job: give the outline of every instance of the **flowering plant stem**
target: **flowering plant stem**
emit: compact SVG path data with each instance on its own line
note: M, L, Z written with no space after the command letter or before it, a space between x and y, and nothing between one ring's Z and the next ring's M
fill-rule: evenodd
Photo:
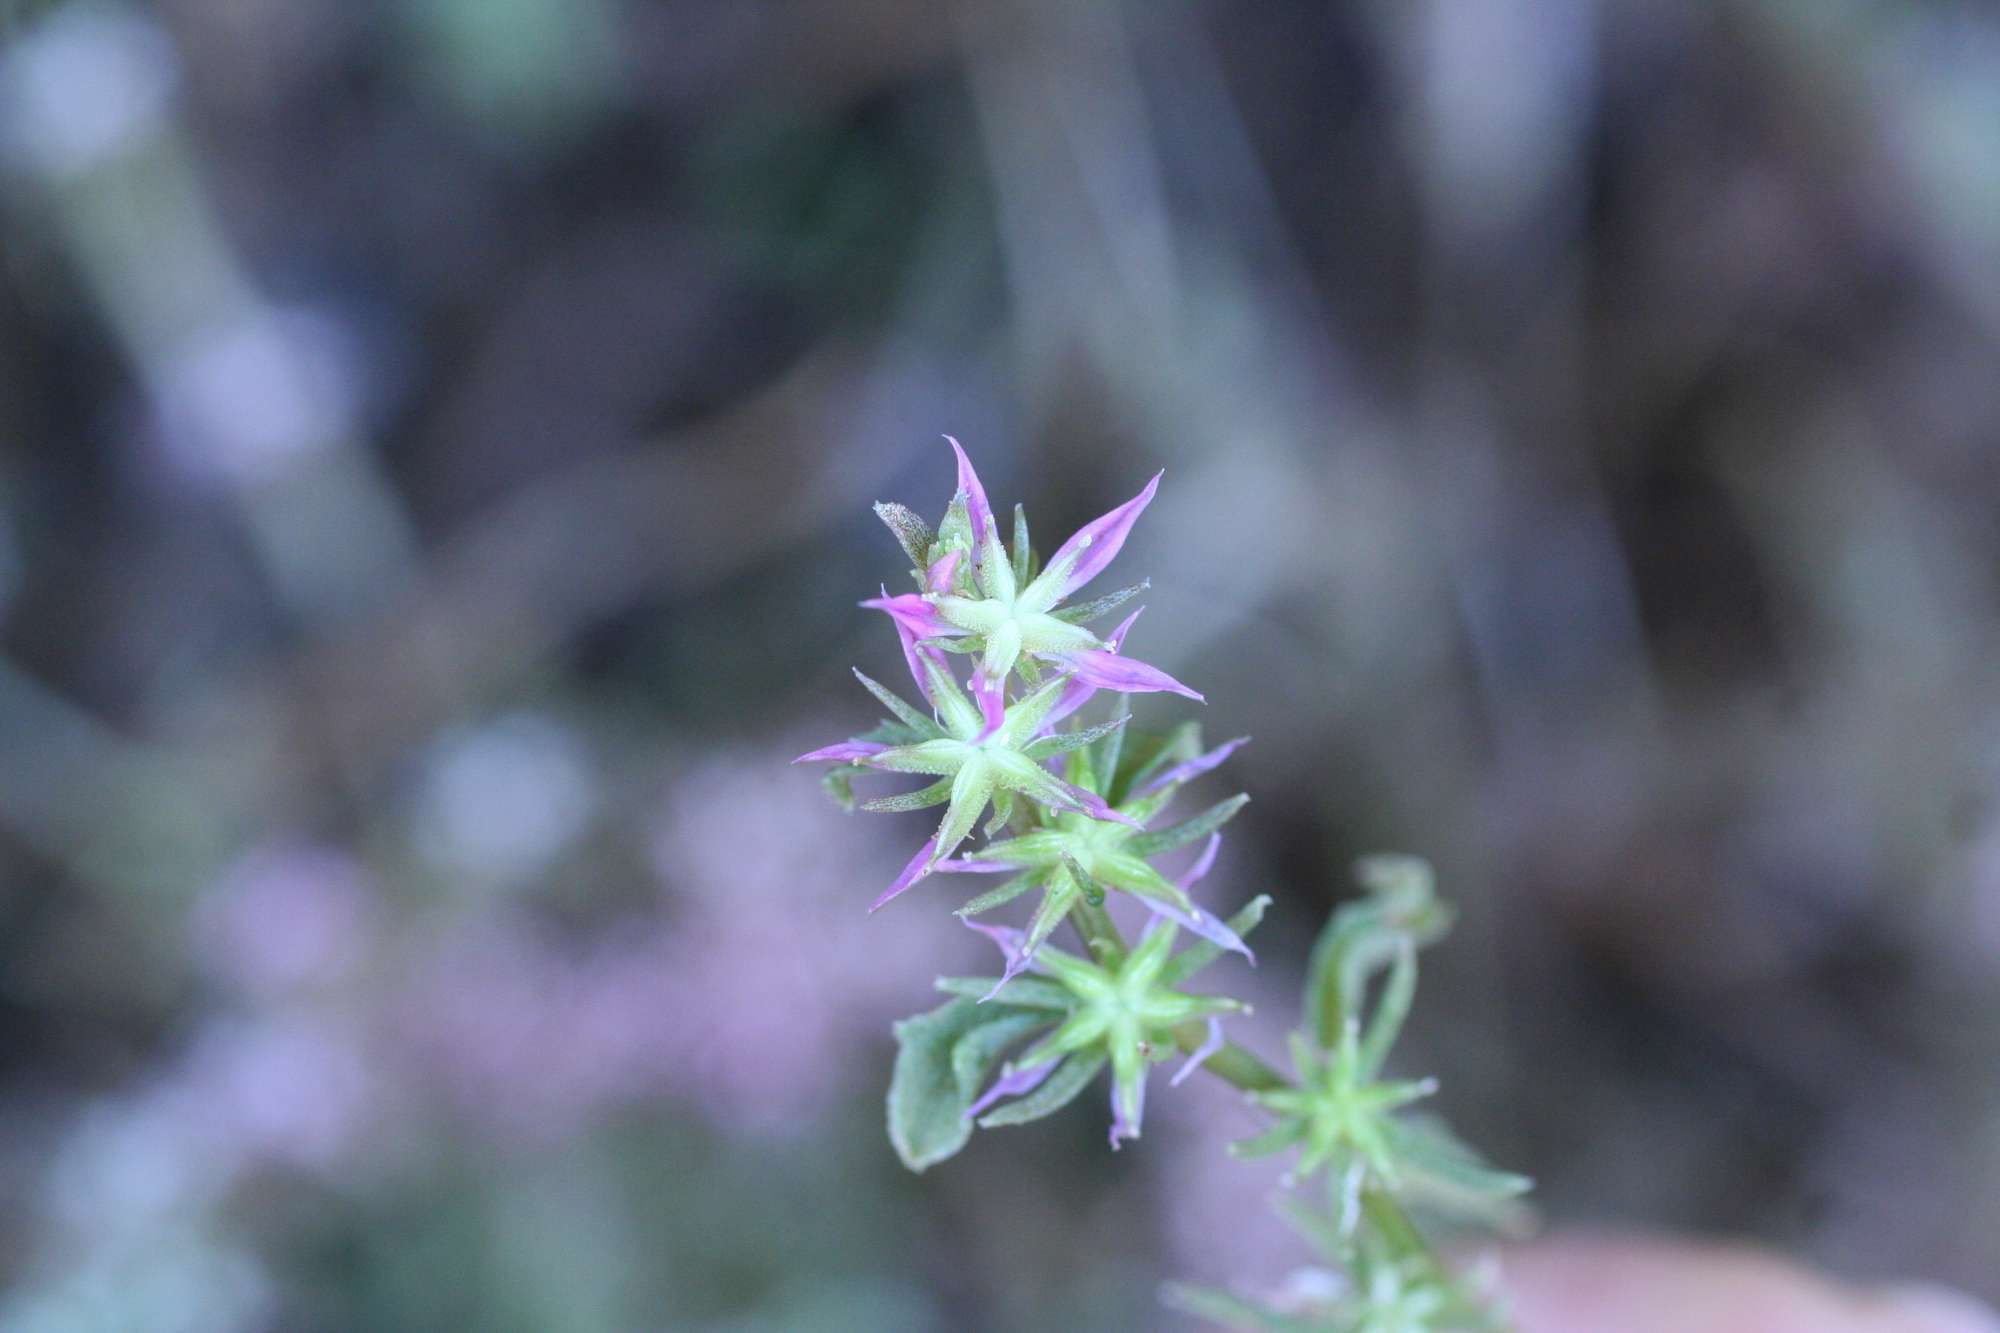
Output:
M974 1131L1027 1122L1059 1111L1106 1071L1111 1076L1111 1147L1141 1137L1150 1066L1186 1054L1169 1087L1199 1068L1240 1090L1271 1123L1230 1150L1241 1157L1297 1151L1287 1185L1322 1177L1325 1214L1285 1201L1279 1207L1339 1272L1304 1272L1266 1305L1224 1291L1170 1286L1167 1301L1219 1324L1269 1333L1423 1333L1500 1327L1488 1304L1445 1266L1411 1211L1504 1222L1527 1181L1489 1168L1435 1118L1404 1113L1437 1089L1434 1080L1395 1081L1383 1072L1416 992L1418 951L1442 938L1451 922L1426 865L1412 857L1369 857L1358 867L1368 894L1336 911L1313 948L1290 1076L1223 1036L1221 1020L1248 1011L1239 999L1184 989L1188 981L1232 951L1255 964L1245 940L1271 900L1259 894L1223 920L1197 904L1191 892L1216 863L1224 827L1250 799L1240 793L1175 822L1166 813L1184 787L1220 765L1247 737L1206 749L1191 722L1158 736L1134 732L1129 697L1140 692L1203 697L1164 671L1124 655L1135 612L1104 636L1087 626L1144 589L1143 583L1073 606L1067 603L1115 557L1160 481L1078 531L1043 565L1030 545L1025 513L1013 511L1011 551L970 461L954 440L959 485L937 529L898 504L876 506L908 557L916 591L863 602L891 618L922 707L866 676L859 680L892 716L870 731L801 757L835 764L826 785L850 809L854 778L875 774L919 774L928 784L863 804L881 813L945 807L942 821L873 905L879 909L934 875L998 876L997 885L964 903L958 916L1002 951L999 977L939 977L946 1004L895 1025L900 1048L887 1101L889 1138L908 1167L920 1171L959 1152ZM988 924L985 915L1038 890L1039 901L1023 927ZM1151 918L1129 942L1107 904L1117 892ZM1091 726L1069 720L1102 691L1118 697L1110 717ZM1071 954L1051 939L1067 920L1084 946ZM955 654L972 670L964 683L950 663Z

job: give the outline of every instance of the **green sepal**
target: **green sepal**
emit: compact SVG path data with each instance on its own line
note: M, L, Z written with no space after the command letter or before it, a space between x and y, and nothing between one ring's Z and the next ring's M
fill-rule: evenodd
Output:
M1017 586L1024 587L1032 581L1039 568L1039 562L1030 546L1028 525L1024 506L1017 504L1014 509L1013 528L1013 570Z
M1006 904L1034 887L1042 872L1038 869L1026 871L1010 878L997 887L977 896L958 909L956 914L961 917L968 917L980 914Z
M1045 1013L993 1004L982 1005L957 997L936 1010L896 1022L892 1030L899 1046L886 1102L888 1137L905 1166L916 1173L957 1153L969 1138L973 1127L966 1113L1006 1047L1049 1021Z
M1240 793L1210 807L1187 821L1159 831L1139 834L1128 840L1125 848L1136 856L1148 858L1185 846L1204 838L1224 825L1250 801L1248 795Z
M1053 756L1071 753L1088 747L1097 741L1120 731L1130 719L1128 714L1085 729L1061 733L1036 739L1024 747L1024 753L1037 760L1045 760Z
M1199 723L1186 721L1165 732L1136 737L1127 743L1123 760L1124 771L1113 775L1100 794L1114 805L1122 805L1129 794L1172 765L1197 757L1202 751Z
M890 530L915 568L920 580L928 567L925 562L935 537L929 525L918 515L903 505L892 502L876 502L873 507L876 514Z
M979 536L973 532L965 497L962 493L955 495L938 527L935 541L927 554L926 569L952 549L962 550L966 556L959 564L954 583L969 582Z
M999 978L955 977L936 978L935 986L939 991L980 1001L993 994L992 1002L1027 1008L1068 1012L1074 1009L1078 1002L1070 992L1058 984L1044 977L1016 977L1011 979L997 993L993 992Z
M854 674L869 692L903 723L926 739L941 738L945 733L933 719L922 713L886 687L855 668Z
M1444 937L1453 922L1453 912L1436 896L1434 875L1428 864L1415 856L1387 855L1362 858L1355 871L1369 891L1366 897L1343 904L1322 931L1309 957L1304 1006L1319 1046L1330 1049L1338 1042L1346 1019L1359 1016L1370 983L1384 969L1408 970L1414 963L1399 965L1397 960ZM1378 1066L1402 1014L1392 1011L1384 1024L1370 1023L1368 1047ZM1407 1008L1408 994L1396 995L1406 984L1392 976L1393 987L1384 994L1396 1008Z
M1230 1155L1241 1158L1252 1158L1266 1156L1281 1152L1298 1143L1305 1137L1308 1126L1303 1120L1287 1119L1248 1139L1232 1142L1227 1149Z
M1149 579L1096 598L1089 602L1055 610L1050 614L1056 619L1075 624L1083 624L1095 619L1122 605L1150 587Z
M1011 789L1001 788L993 794L993 814L983 828L984 833L989 840L1005 828L1013 818L1015 807L1015 794Z
M852 779L869 771L859 766L851 764L840 764L826 771L821 778L822 787L843 810L851 812L857 807L852 785Z
M1111 721L1112 729L1104 733L1103 745L1090 758L1089 768L1093 783L1099 773L1105 776L1104 786L1110 786L1109 778L1117 774L1128 732L1123 724L1130 719L1132 705L1130 693L1118 693L1115 699ZM1143 823L1148 816L1128 811L1124 812ZM1094 785L1090 788L1101 796L1105 793Z
M994 1128L1031 1122L1055 1113L1073 1101L1092 1081L1108 1061L1108 1056L1100 1052L1093 1054L1078 1054L1066 1058L1043 1083L1024 1096L1006 1103L982 1116L978 1123L981 1128Z
M944 803L950 799L953 779L943 778L936 782L914 791L892 796L872 799L863 803L860 808L871 813L899 813L932 807Z

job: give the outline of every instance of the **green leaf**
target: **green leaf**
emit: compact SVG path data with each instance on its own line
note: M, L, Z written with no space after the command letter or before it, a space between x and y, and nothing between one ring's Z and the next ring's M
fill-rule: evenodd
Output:
M923 519L903 505L891 502L876 502L873 510L894 535L920 576L925 572L926 559L933 537L930 527Z
M1434 1115L1412 1114L1391 1122L1387 1131L1390 1147L1399 1160L1404 1193L1412 1202L1440 1212L1493 1226L1505 1232L1518 1230L1531 1211L1518 1199L1533 1187L1530 1177L1493 1168Z
M1136 856L1148 858L1185 846L1205 837L1225 824L1249 802L1248 794L1239 794L1210 807L1186 822L1159 831L1135 836L1127 841L1126 848Z
M978 1124L982 1128L993 1128L1031 1122L1055 1113L1073 1101L1095 1077L1108 1061L1108 1056L1098 1053L1088 1055L1079 1053L1068 1058L1039 1086L1025 1096L1006 1103L981 1117Z
M887 1097L887 1129L893 1146L908 1169L919 1172L961 1150L973 1128L966 1114L986 1076L1007 1045L1049 1021L1045 1013L1017 1009L998 1004L978 1005L969 999L955 998L936 1010L896 1022L893 1029L899 1048Z

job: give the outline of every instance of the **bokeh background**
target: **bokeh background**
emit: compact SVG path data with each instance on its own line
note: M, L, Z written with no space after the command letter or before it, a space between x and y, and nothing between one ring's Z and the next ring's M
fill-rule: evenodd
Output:
M1101 1096L909 1178L881 1135L891 1019L932 1006L931 977L981 958L931 884L872 919L862 909L921 838L926 816L843 816L788 758L871 720L848 667L897 674L888 626L853 606L904 564L867 504L894 497L936 516L952 487L946 430L972 448L997 503L1024 500L1044 543L1168 473L1118 569L1154 581L1132 648L1206 691L1209 735L1257 737L1221 777L1254 794L1207 889L1217 907L1273 892L1260 969L1210 973L1260 1003L1239 1036L1278 1055L1303 952L1359 852L1396 847L1433 858L1464 922L1431 962L1405 1064L1444 1078L1440 1106L1500 1162L1534 1173L1550 1220L1748 1235L1855 1277L1930 1277L2000 1297L2000 15L1951 0L1421 0L1344 4L643 0L0 0L0 1328L14 1331L1166 1329L1162 1277L1268 1285L1307 1255L1262 1209L1280 1168L1222 1156L1255 1119L1219 1084L1157 1090L1143 1143L1108 1155Z

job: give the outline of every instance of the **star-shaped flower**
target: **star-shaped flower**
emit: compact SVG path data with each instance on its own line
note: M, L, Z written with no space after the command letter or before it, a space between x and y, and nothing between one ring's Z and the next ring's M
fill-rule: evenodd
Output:
M1102 965L1047 945L1038 951L1031 966L1046 978L1025 978L1008 983L1007 1003L1061 1004L1065 1015L1053 1030L1010 1064L967 1113L976 1118L1003 1097L1026 1097L1057 1085L1071 1098L1108 1063L1113 1074L1111 1146L1141 1135L1147 1065L1170 1058L1177 1048L1175 1030L1206 1020L1209 1035L1171 1081L1177 1084L1223 1045L1218 1016L1248 1008L1228 997L1186 994L1177 987L1220 955L1220 949L1204 941L1175 954L1176 925L1167 919L1155 920L1128 954L1096 941L1107 953ZM1017 971L1026 937L1019 930L974 925L1003 948L1011 975ZM1235 924L1247 932L1260 918L1268 899L1258 898L1239 913ZM1005 1108L981 1120L981 1124L1006 1123ZM961 990L961 983L940 982L946 989ZM985 983L963 982L964 990ZM1054 1001L1039 998L1053 991Z
M1006 550L983 486L958 441L946 436L957 456L958 490L934 540L925 541L906 510L892 509L883 515L919 564L919 593L874 598L862 605L885 611L893 618L920 686L927 689L917 658L942 646L980 654L972 686L990 725L1001 709L1007 677L1025 662L1046 664L1088 686L1122 692L1174 692L1200 701L1203 696L1159 669L1125 656L1084 626L1139 590L1135 587L1077 607L1062 604L1107 567L1157 490L1159 474L1136 497L1077 530L1037 574L1023 513L1016 508L1013 553Z
M925 876L964 841L989 803L995 809L989 833L1005 825L1013 816L1017 795L1058 812L1126 824L1131 818L1112 809L1095 793L1059 778L1044 765L1046 759L1096 737L1101 731L1060 737L1041 734L1043 722L1061 698L1066 680L1056 676L1004 710L996 726L990 724L941 664L925 656L918 663L929 684L937 717L927 716L889 690L857 671L856 676L897 718L878 733L894 740L854 740L812 751L794 762L838 761L868 769L934 776L939 780L913 792L866 802L862 808L873 811L914 810L942 804L948 807L936 835L926 843L870 909L878 908Z
M960 914L977 915L1039 886L1043 895L1024 935L1024 945L1002 982L1023 968L1080 898L1101 899L1106 889L1131 894L1153 912L1227 949L1252 957L1249 949L1227 925L1194 903L1188 892L1213 865L1221 841L1218 829L1248 802L1240 793L1177 825L1153 831L1145 826L1162 812L1184 783L1216 766L1246 741L1243 737L1176 763L1175 744L1160 745L1146 761L1121 772L1122 711L1109 725L1062 738L1073 746L1067 757L1068 777L1080 790L1117 797L1111 808L1124 822L1061 812L1042 827L1016 837L991 843L966 857L940 863L938 869L961 873L1018 873L1001 887L970 902ZM1174 880L1151 865L1148 859L1205 840L1197 859ZM1102 734L1096 744L1075 743Z
M1436 1081L1378 1082L1374 1065L1364 1052L1359 1021L1347 1021L1334 1051L1324 1052L1302 1033L1293 1034L1290 1047L1298 1086L1251 1094L1254 1100L1277 1117L1279 1122L1264 1134L1231 1146L1238 1156L1259 1156L1300 1144L1301 1152L1292 1174L1305 1179L1330 1162L1354 1195L1370 1180L1392 1189L1400 1184L1393 1117L1396 1111L1435 1092Z

